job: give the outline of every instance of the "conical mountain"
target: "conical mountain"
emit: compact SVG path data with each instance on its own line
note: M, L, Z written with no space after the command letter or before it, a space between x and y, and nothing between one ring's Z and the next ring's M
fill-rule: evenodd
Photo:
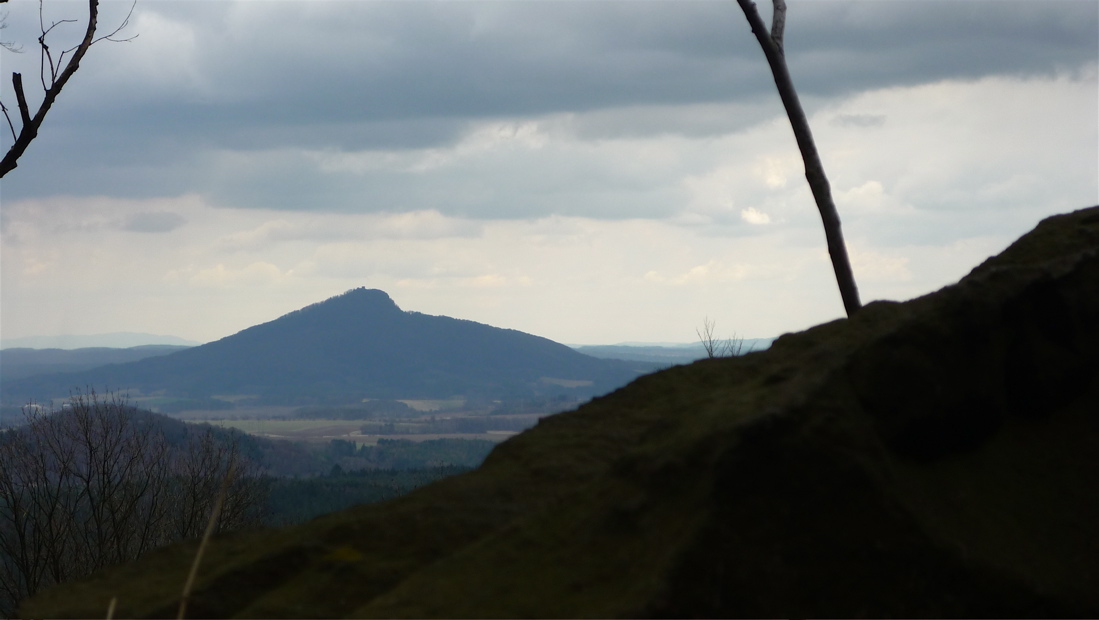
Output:
M465 320L402 311L384 291L358 288L222 339L165 356L98 368L92 371L32 378L5 386L5 402L23 398L45 399L84 386L191 397L233 394L253 396L268 402L331 402L367 398L441 398L459 395L491 398L566 395L585 397L610 391L649 369L644 365L594 358L542 337Z

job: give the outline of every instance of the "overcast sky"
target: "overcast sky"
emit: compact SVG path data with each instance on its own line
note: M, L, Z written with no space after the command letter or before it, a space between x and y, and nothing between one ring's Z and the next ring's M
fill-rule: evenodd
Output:
M124 35L135 41L96 44L47 117L41 133L0 188L0 333L4 338L139 330L209 342L358 286L383 289L404 309L453 316L533 333L567 343L690 342L706 316L716 321L718 336L771 337L844 316L819 221L796 146L762 53L734 0L600 1L139 0ZM1099 1L790 0L785 41L788 61L828 172L863 300L908 300L953 282L1047 216L1099 203ZM23 46L22 55L1 50L0 100L12 109L11 71L37 76L38 2L11 0L0 39ZM46 21L85 16L86 1L46 0ZM101 33L121 23L130 3L104 0ZM82 33L83 24L57 26L54 51ZM4 122L3 150L13 141Z

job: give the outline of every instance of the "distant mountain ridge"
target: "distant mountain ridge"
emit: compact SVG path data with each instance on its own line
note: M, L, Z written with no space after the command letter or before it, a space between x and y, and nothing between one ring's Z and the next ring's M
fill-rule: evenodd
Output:
M3 394L5 402L64 394L74 386L129 390L191 398L221 395L247 395L265 403L345 402L367 398L438 398L459 395L493 398L563 394L584 397L605 393L654 368L652 364L594 358L542 337L465 320L402 311L384 291L358 288L207 344L140 361L105 366L85 372L42 376L4 383Z
M137 332L114 332L101 334L81 335L69 334L50 336L34 336L0 339L0 349L21 348L44 349L59 349L70 350L86 348L128 348L157 345L196 346L202 343L170 335L161 335Z
M108 364L129 362L171 353L189 348L188 346L166 345L144 345L126 348L94 347L72 349L50 348L12 348L0 350L0 381L10 381L43 374L86 371Z
M683 344L627 343L612 345L571 345L574 349L584 354L599 358L649 362L665 364L685 364L709 357L701 342ZM755 339L740 339L741 354L767 349L776 338L757 338Z

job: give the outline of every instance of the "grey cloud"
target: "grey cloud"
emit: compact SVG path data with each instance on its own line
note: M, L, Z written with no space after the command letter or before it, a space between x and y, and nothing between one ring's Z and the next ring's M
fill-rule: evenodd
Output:
M339 9L292 17L296 35L311 45L287 48L286 42L259 28L237 35L238 47L228 50L223 39L213 38L203 44L208 69L239 106L274 100L266 120L291 124L325 122L336 124L415 118L472 118L588 111L625 106L691 104L771 97L773 88L765 61L736 6L728 2L628 2L438 3L330 3ZM1051 72L1093 61L1099 19L1094 2L1060 2L1055 10L1025 2L860 2L795 3L790 9L786 41L791 67L805 96L828 96L860 89L999 74L1021 75Z
M168 233L186 224L186 219L177 213L160 211L161 212L141 212L130 215L121 226L123 230L142 233Z
M329 137L345 125L425 118L435 119L578 112L623 106L699 103L770 96L773 89L765 61L736 6L728 2L472 2L434 3L322 2L270 5L260 2L233 4L247 14L226 20L224 3L195 3L187 21L195 27L198 68L214 87L211 101L191 101L178 117L233 137L236 127L304 126ZM862 2L795 3L790 10L786 42L791 67L805 96L828 95L864 88L1003 73L1044 72L1094 61L1097 19L1094 2L1059 2L1057 10L1016 2ZM268 144L302 137L285 131L269 134ZM177 14L183 11L174 3L156 3L147 10L172 7ZM370 131L359 137L368 141L384 132Z
M258 161L254 170L244 170L210 183L212 202L238 206L286 210L306 210L353 213L387 213L432 209L449 216L479 219L516 219L538 217L553 213L611 219L669 216L687 199L677 190L669 190L660 175L651 175L649 179L617 178L613 171L602 170L592 162L577 161L570 164L555 160L538 161L526 158L510 163L503 158L492 160L490 175L476 162L425 177L415 172L389 171L320 174L305 162L292 158ZM523 166L538 168L538 173L516 168Z
M191 192L208 180L211 151L258 152L270 149L413 149L454 144L472 120L576 113L581 138L732 132L781 112L766 63L735 3L721 1L485 2L202 2L165 0L137 6L194 32L194 70L210 89L181 96L178 90L148 88L146 75L126 76L127 58L154 49L148 32L133 43L93 49L14 175L5 179L5 199L27 198L43 192L151 197ZM791 3L785 40L791 69L808 108L827 104L830 98L864 89L987 76L1048 74L1095 62L1099 7L1093 0L1047 3L974 1L828 1ZM289 165L273 174L258 168L245 179L215 179L213 193L235 197L255 192L264 197L248 204L269 204L268 196L289 209L314 209L342 200L339 190L358 187L362 179L320 179ZM403 204L383 183L365 193L361 203Z
M673 135L694 138L701 138L725 135L742 131L774 117L781 110L776 101L757 101L753 102L723 102L692 105L688 104L672 106L661 105L639 106L593 111L574 117L571 127L578 138L586 140L644 138L656 135Z
M735 4L723 1L670 2L156 2L138 9L158 12L194 27L197 68L213 91L184 100L168 92L147 113L139 109L148 88L133 98L138 111L231 137L250 128L281 126L269 135L267 145L300 139L310 132L331 139L346 125L364 125L359 141L386 138L377 124L394 120L570 113L633 105L697 104L771 95L773 88L762 54ZM1047 73L1093 61L1099 18L1092 0L1056 3L1057 11L1032 2L799 2L790 7L786 44L793 73L804 96L832 95L867 88L994 74ZM104 113L141 123L117 96L93 98L107 103ZM94 57L83 71L96 80Z
M266 223L256 229L231 234L221 239L220 244L227 249L254 248L273 243L294 242L318 242L361 241L382 239L391 240L431 240L449 238L478 238L483 232L483 225L478 222L460 219L450 219L433 212L404 213L391 218L379 218L365 221L330 219L302 222L292 222L281 220Z
M971 80L993 75L1024 77L1070 71L1095 61L1095 52L1099 39L1099 4L1086 0L1068 0L1052 4L1013 0L993 2L940 0L919 2L819 2L802 4L805 16L798 20L793 7L787 21L786 51L791 71L799 89L812 96L828 96L862 89L912 85L943 80Z
M833 125L841 127L858 127L862 128L877 127L884 125L887 116L880 114L838 114L829 121Z

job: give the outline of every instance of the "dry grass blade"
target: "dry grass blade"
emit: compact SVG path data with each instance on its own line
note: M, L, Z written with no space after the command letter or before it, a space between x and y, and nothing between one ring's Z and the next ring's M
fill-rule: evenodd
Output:
M192 591L202 557L216 527L228 490L231 480L234 467L231 463L228 468L220 490L211 513L210 518L201 540L191 567L181 595L180 605L177 616L177 620L182 620L185 616L190 595Z

